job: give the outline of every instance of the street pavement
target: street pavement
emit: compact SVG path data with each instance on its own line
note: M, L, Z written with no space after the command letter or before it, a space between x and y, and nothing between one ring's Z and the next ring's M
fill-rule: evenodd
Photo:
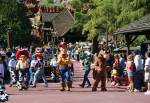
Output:
M75 72L73 80L74 80L73 85L74 88L73 89L72 87L70 92L66 91L62 92L58 89L60 89L60 83L49 83L49 86L46 88L43 83L39 83L37 84L37 88L29 88L29 90L27 91L17 91L19 90L15 87L9 87L7 84L6 87L7 93L9 93L9 99L8 103L150 103L150 96L145 96L144 93L132 93L126 92L126 87L123 86L113 87L110 86L110 83L107 84L107 90L109 90L105 92L101 92L99 87L97 92L91 92L91 89L93 88L83 88L79 87L79 83L80 85L83 79L82 67L80 62L75 62L74 60L74 64ZM93 82L92 76L91 73L89 77L91 81L92 84Z

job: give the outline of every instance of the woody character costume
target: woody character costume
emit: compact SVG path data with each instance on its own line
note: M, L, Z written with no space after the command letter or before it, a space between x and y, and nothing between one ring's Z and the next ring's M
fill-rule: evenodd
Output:
M24 50L18 50L16 54L16 58L18 59L18 64L17 62L16 68L19 72L19 82L17 83L18 85L19 90L24 90L28 89L28 85L29 75L29 64L27 60L29 58L29 54L28 51L27 51L23 49Z
M67 90L70 91L71 85L71 69L69 68L69 64L71 64L71 62L67 55L67 46L65 42L61 42L60 45L60 55L59 53L57 62L59 66L59 68L61 75L61 87L63 87L59 90L64 91L65 91L66 83L68 88ZM66 82L67 80L67 84Z

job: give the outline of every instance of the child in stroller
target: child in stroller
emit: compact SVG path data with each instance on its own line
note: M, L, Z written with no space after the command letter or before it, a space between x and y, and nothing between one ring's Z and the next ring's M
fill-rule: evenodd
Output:
M120 79L118 69L116 65L114 64L113 63L113 68L111 72L111 85L113 86L117 86L119 83Z

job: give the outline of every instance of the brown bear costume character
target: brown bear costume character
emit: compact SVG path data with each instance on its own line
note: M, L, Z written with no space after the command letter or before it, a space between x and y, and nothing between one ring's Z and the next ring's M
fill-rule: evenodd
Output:
M100 52L97 59L95 62L92 67L93 69L93 74L94 82L93 86L92 91L97 91L97 88L100 81L101 81L101 91L107 91L106 86L106 67L105 60L102 54Z

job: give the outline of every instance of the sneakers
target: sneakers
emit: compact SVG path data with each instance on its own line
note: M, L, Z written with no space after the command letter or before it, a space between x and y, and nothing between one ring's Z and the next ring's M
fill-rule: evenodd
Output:
M14 85L10 84L9 87L12 87Z
M116 83L115 86L120 86L120 84L118 83Z
M87 87L86 85L86 88L90 88L91 86L92 85L88 85Z
M65 91L65 88L61 88L60 91Z
M140 90L136 89L134 89L134 92L142 92Z
M84 88L84 85L83 84L79 84L80 87L83 88Z
M36 85L32 85L31 88L36 88Z
M44 87L48 87L48 84L45 84Z
M70 88L67 88L67 91L70 91Z
M143 94L147 95L150 95L150 91L147 91Z

